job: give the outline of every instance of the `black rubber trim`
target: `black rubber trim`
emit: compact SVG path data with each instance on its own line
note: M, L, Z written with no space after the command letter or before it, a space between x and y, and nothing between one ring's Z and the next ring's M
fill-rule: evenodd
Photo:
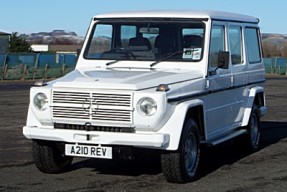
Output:
M117 127L99 126L91 125L90 123L85 125L69 124L58 123L54 123L54 128L57 129L71 130L88 131L108 132L123 133L135 133L135 129L131 127Z
M265 81L261 81L253 82L251 83L238 86L233 86L228 88L220 89L212 91L204 91L199 93L195 93L182 96L174 98L170 98L168 99L168 103L179 102L189 100L195 97L204 96L209 94L213 94L219 92L230 90L236 89L239 88L248 86L253 85L260 84L258 83L263 83L266 81L264 80Z

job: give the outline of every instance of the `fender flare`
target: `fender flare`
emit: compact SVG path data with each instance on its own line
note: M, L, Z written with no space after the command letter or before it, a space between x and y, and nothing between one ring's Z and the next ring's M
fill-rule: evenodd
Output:
M255 86L257 87L251 87L253 88L249 89L249 93L247 100L248 100L245 108L242 122L241 126L243 127L248 125L249 120L251 113L252 109L255 99L256 95L259 93L264 93L264 88L260 86Z
M181 137L182 132L187 113L191 108L195 107L200 106L204 107L204 103L202 100L198 99L194 99L189 101L183 102L177 105L172 115L162 128L160 129L159 133L164 133L170 135L170 139L169 143L166 147L166 150L177 150L178 148Z

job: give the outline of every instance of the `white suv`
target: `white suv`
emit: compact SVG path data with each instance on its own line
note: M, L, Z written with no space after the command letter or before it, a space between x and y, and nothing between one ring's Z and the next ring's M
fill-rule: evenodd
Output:
M41 171L47 173L56 173L68 170L74 156L94 158L112 159L125 156L131 157L133 151L155 151L161 154L162 170L167 180L171 182L187 182L195 179L197 175L201 144L215 145L238 136L243 136L242 145L252 150L258 149L260 138L260 117L267 113L263 84L265 80L260 34L257 18L238 14L212 11L147 11L145 12L123 12L98 15L93 18L75 70L62 78L31 88L27 123L23 130L24 135L33 141L33 154L36 166Z

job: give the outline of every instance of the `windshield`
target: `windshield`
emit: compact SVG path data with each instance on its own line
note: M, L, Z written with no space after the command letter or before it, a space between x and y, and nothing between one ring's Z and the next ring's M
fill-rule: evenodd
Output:
M93 27L85 52L84 57L87 59L118 60L136 60L155 61L159 60L176 61L199 61L202 59L203 51L205 26L202 21L194 21L190 20L186 21L170 21L162 20L150 21L123 19L106 19L104 20L99 20ZM170 57L169 56L175 53L181 53Z

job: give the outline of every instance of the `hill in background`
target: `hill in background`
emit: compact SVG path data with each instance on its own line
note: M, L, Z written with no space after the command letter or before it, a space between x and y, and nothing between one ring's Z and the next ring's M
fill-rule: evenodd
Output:
M20 36L25 39L31 44L41 44L60 45L78 45L83 43L84 39L84 37L82 37L78 36L75 32L69 32L62 30L55 30L51 32L43 32L28 34L21 34Z
M275 34L267 33L263 33L262 36L262 40L263 42L267 42L275 44L278 44L279 42L279 44L287 42L287 35L283 34Z

